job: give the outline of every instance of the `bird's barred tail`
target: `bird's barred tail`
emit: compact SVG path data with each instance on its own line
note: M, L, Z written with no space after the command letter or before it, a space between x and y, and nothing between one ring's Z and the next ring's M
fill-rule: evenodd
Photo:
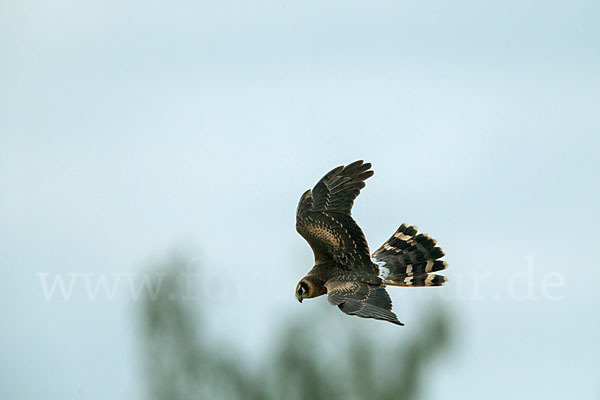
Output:
M447 263L438 259L444 256L442 249L436 246L436 241L425 234L417 234L417 227L402 224L390 239L389 239L377 250L372 255L373 262L379 266L380 277L386 285L395 286L442 286L446 280L444 276L432 273L446 269Z

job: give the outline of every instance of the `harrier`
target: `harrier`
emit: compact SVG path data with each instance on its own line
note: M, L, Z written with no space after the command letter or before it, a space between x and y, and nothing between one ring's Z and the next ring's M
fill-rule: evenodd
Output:
M426 286L442 286L446 277L432 273L446 269L446 262L438 260L445 255L434 239L422 234L417 234L417 227L402 224L390 239L371 255L363 232L351 216L351 209L355 199L365 185L364 181L373 175L370 162L357 161L348 165L335 168L325 175L316 185L301 196L297 210L296 229L310 245L314 253L315 265L296 286L296 297L300 303L304 298L312 298L327 294L328 301L346 314L387 321L399 325L403 325L392 311L392 303L385 286L419 287Z

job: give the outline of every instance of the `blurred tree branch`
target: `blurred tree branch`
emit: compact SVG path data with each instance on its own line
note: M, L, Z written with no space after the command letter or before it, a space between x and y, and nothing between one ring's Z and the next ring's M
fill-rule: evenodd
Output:
M374 344L378 338L369 338L348 328L343 331L346 340L338 341L338 348L333 351L323 349L318 338L306 329L307 321L294 321L281 334L277 347L269 354L262 367L251 370L243 362L213 348L214 338L205 337L200 323L201 311L195 302L183 297L184 283L179 279L185 263L176 256L160 268L169 272L156 299L147 298L142 302L141 319L141 341L142 365L149 397L154 400L227 399L259 400L264 399L382 399L419 399L422 394L422 380L427 374L428 365L450 344L450 334L447 320L441 312L433 312L429 317L420 335L407 342L390 343L383 354Z

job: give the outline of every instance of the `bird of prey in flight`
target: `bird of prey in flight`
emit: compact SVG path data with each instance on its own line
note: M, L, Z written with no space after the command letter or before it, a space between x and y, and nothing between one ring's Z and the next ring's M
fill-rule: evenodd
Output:
M417 227L402 224L389 240L371 255L364 234L350 214L355 199L365 184L365 180L373 175L370 163L365 163L361 160L348 165L335 168L326 174L316 185L301 196L297 210L296 229L310 245L314 253L315 265L297 284L296 295L298 301L327 294L328 301L346 314L388 321L398 325L403 325L392 311L392 303L385 286L419 287L443 285L446 280L444 276L432 273L446 269L446 262L438 260L445 255L440 247L436 247L436 241L425 234L417 234Z

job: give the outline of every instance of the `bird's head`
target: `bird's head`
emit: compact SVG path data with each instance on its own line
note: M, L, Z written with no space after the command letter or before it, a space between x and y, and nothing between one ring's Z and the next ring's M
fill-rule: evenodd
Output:
M303 279L297 284L296 291L296 297L299 302L302 303L303 299L307 297L308 297L309 287L308 283Z
M309 274L300 280L296 287L296 297L299 302L303 302L303 299L317 297L327 293L327 291L322 280L314 276Z

